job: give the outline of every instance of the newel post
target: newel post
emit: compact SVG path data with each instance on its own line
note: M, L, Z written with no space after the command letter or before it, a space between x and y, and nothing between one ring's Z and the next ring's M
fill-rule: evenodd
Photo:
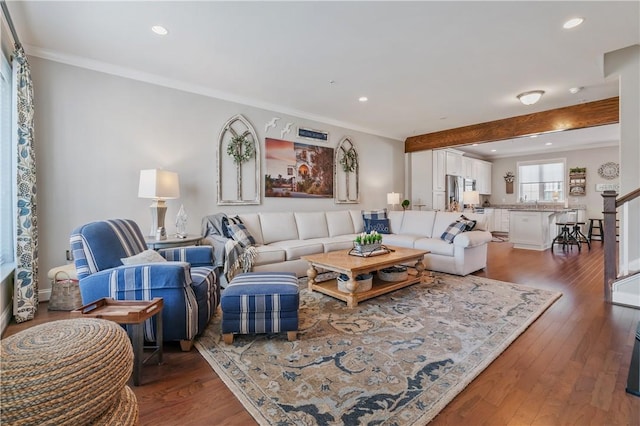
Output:
M617 264L616 225L616 191L611 191L607 190L602 193L603 201L604 227L603 231L604 260L604 296L606 302L611 302L612 297L611 294L612 285L617 276Z

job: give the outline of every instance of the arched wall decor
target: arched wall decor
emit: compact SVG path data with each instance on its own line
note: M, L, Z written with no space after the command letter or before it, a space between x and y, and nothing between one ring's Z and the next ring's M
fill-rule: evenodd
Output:
M261 153L260 144L253 126L244 116L239 114L230 118L224 125L219 135L217 168L218 176L217 189L218 205L255 205L261 203ZM253 155L248 160L239 162L234 161L234 156L227 153L228 148L233 138L244 137L247 142L253 146ZM234 174L236 178L234 182L231 178ZM240 144L245 147L244 143Z
M336 204L354 204L359 202L359 159L357 151L350 137L344 137L340 142L335 152L334 171L334 198Z

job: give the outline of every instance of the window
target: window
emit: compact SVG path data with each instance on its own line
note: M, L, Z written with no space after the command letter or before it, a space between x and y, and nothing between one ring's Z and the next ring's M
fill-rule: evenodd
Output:
M521 162L517 162L518 176L518 199L522 202L536 201L541 202L565 201L565 177L566 159L552 159L550 160L544 160Z
M0 83L1 87L0 106L1 113L0 118L0 242L1 246L0 251L0 266L13 262L14 258L13 203L14 197L12 172L14 169L14 163L12 131L12 72L9 63L3 54L0 54L1 60L1 70Z

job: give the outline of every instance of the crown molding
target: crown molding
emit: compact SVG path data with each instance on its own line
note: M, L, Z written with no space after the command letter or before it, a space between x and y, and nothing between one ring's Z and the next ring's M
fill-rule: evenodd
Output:
M192 84L158 75L87 58L64 53L31 45L24 45L25 50L28 55L56 62L143 82L217 99L288 115L295 117L340 127L402 142L405 138L395 135L390 135L368 128L295 109L250 98L240 96L226 92L213 89L205 86Z

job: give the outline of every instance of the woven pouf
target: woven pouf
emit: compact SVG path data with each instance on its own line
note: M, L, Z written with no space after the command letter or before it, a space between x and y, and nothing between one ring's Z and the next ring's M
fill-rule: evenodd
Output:
M116 404L120 404L123 398L122 393L131 374L133 365L133 350L127 334L117 323L100 319L81 318L55 321L32 327L2 340L0 354L2 378L2 391L0 397L0 421L1 425L18 424L71 424L75 425L92 423L96 419L104 415ZM133 403L137 417L137 403L133 395ZM131 400L130 396L125 395L125 400Z
M298 326L299 292L298 282L295 274L283 272L250 272L236 275L222 293L220 306L222 311L222 330L224 342L231 345L235 334L272 333L287 332L288 340L296 340Z
M139 411L136 397L130 387L125 385L115 402L111 406L109 409L98 418L92 421L91 426L110 426L133 425L138 424L138 419Z

